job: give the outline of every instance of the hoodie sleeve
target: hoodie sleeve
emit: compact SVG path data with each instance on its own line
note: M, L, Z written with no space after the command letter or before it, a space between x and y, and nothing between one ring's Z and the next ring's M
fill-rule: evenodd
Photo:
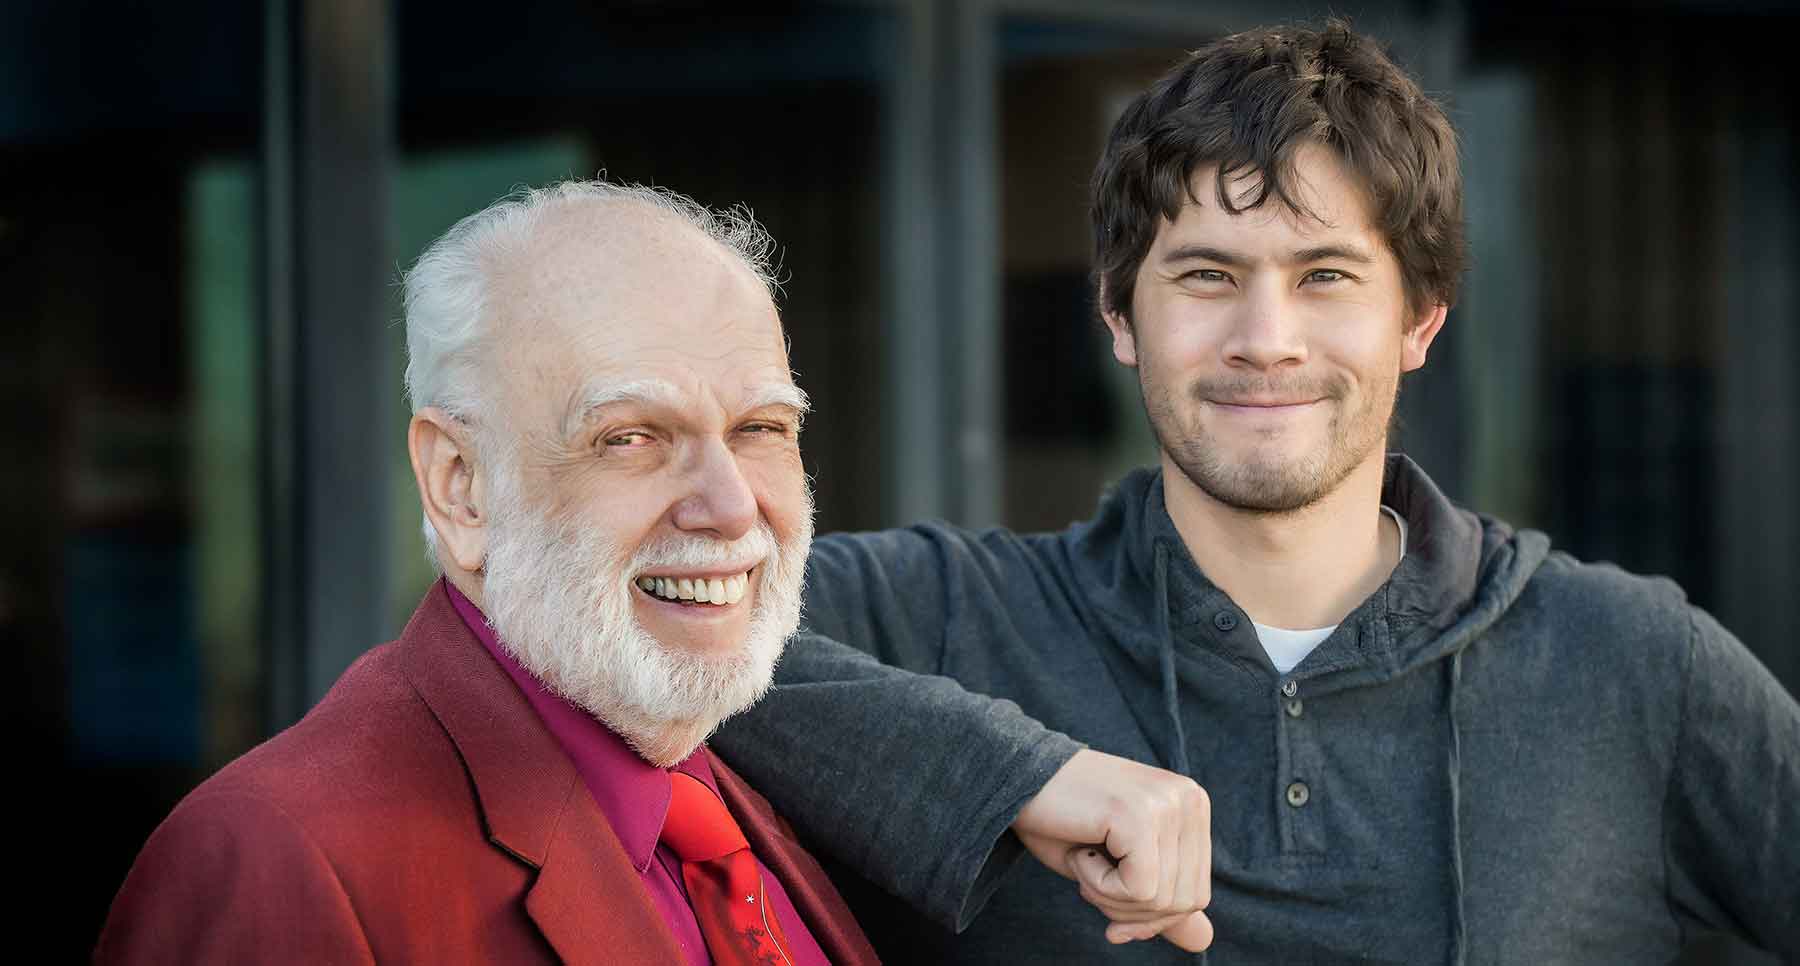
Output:
M823 538L809 561L803 630L789 642L777 670L773 689L754 707L728 722L711 744L800 830L802 838L943 925L959 932L971 920L1024 850L1008 829L1017 812L1082 746L1026 716L1015 703L974 694L940 675L948 614L944 587L969 551L953 531L932 528Z
M1800 705L1743 644L1703 611L1691 611L1690 654L1680 728L1665 810L1665 836L1671 904L1686 928L1733 933L1792 962L1800 963Z

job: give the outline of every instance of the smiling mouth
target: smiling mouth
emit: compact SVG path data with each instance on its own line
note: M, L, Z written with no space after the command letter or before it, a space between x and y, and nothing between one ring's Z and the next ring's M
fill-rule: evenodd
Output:
M642 576L633 582L646 593L665 601L684 605L727 606L738 603L746 595L751 569L728 576L707 578Z
M1268 410L1295 409L1309 406L1321 400L1314 399L1291 401L1254 401L1208 400L1214 405L1222 408L1252 410Z

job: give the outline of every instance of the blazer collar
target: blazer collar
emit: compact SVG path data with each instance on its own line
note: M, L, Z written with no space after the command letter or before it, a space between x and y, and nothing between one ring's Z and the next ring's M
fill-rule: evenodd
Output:
M565 962L681 962L680 949L651 901L625 851L555 737L544 727L525 697L455 612L443 581L433 585L398 640L401 665L412 686L448 734L467 769L489 843L539 871L526 899L526 911Z

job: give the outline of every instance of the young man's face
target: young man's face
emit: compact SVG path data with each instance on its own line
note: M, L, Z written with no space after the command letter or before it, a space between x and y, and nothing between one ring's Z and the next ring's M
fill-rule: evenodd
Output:
M1136 369L1152 427L1165 454L1203 493L1227 507L1284 514L1314 504L1366 462L1381 459L1400 374L1419 367L1444 318L1440 305L1409 313L1398 261L1372 225L1363 193L1333 153L1322 145L1301 149L1296 160L1296 188L1316 219L1294 213L1273 199L1258 208L1230 215L1217 206L1212 166L1193 172L1194 197L1172 222L1164 220L1137 275L1129 320L1108 314L1117 360ZM1242 197L1256 188L1255 176L1232 187Z

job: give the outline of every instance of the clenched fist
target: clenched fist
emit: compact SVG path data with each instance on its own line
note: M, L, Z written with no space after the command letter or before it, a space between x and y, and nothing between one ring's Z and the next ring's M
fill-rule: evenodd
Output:
M1213 926L1203 911L1211 899L1210 801L1202 788L1190 778L1124 758L1084 749L1069 760L1019 813L1012 827L1031 854L1051 869L1079 883L1082 897L1108 917L1107 938L1115 944L1159 936L1191 952L1206 949L1213 940Z

